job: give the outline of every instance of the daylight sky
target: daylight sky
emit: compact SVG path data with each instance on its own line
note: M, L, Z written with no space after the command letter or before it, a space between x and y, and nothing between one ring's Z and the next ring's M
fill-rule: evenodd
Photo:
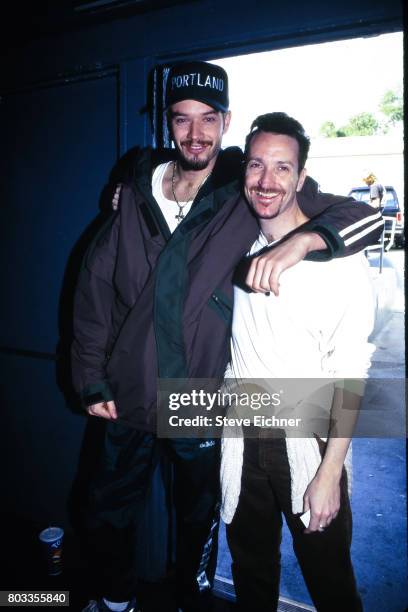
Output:
M214 61L227 69L230 86L230 105L233 115L230 130L223 141L223 145L237 144L241 146L253 118L262 113L274 111L284 111L298 119L312 138L319 136L319 128L324 121L331 120L338 127L347 122L350 117L364 111L371 112L379 117L378 105L385 91L402 87L403 44L402 32L367 38L362 38L247 55Z

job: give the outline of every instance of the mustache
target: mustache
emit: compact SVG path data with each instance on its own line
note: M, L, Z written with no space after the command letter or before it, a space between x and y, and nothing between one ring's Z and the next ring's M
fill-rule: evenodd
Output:
M249 192L252 193L261 192L265 194L273 194L271 193L278 194L284 194L285 192L281 189L275 189L271 188L265 189L261 188L258 186L254 186L249 189Z
M193 144L205 146L207 145L211 146L213 144L212 141L207 140L195 139L187 139L183 141L182 140L181 145L186 145L188 146Z

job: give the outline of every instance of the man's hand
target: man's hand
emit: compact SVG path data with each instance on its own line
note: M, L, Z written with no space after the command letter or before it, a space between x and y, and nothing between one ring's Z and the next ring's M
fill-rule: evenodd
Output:
M282 272L287 269L295 265L300 261L310 252L316 250L322 250L326 248L326 243L318 234L310 232L302 232L294 235L276 247L252 260L245 282L254 292L266 293L272 291L277 297L279 294L279 279Z
M311 514L308 528L304 532L309 533L324 530L338 514L340 507L340 483L345 459L351 441L351 437L337 437L336 431L340 424L343 436L345 431L351 436L357 416L361 398L357 393L349 391L340 387L335 387L331 412L331 425L329 431L329 436L325 450L323 454L323 459L315 476L309 484L304 495L304 507L303 512L310 510Z
M304 497L304 506L303 511L306 512L310 509L311 514L309 525L304 533L312 533L316 531L323 531L332 521L337 515L340 508L340 478L338 474L322 473L318 472L307 488Z
M88 406L86 410L89 415L103 418L109 420L113 420L117 419L117 412L116 407L114 401L107 401L109 402L104 401L104 402L99 403Z
M112 199L112 208L115 212L118 209L119 205L119 201L122 187L122 183L118 183L115 188L115 190Z

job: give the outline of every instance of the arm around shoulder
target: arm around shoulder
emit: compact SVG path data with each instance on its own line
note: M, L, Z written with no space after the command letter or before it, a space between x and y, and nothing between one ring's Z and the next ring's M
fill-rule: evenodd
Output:
M302 227L302 231L310 231L319 234L326 243L326 249L321 251L315 258L321 260L350 255L378 242L381 236L383 225L381 211L362 202L358 202L352 198L319 192L317 183L308 177L302 190L298 195L299 206L310 221Z

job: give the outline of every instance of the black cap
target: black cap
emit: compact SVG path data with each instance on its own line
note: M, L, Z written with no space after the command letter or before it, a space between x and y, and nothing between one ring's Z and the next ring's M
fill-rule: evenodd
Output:
M224 69L217 65L205 62L196 61L177 64L171 67L166 84L166 108L178 102L189 99L200 101L208 105L221 112L227 112L229 107L228 90L228 79L227 74Z

